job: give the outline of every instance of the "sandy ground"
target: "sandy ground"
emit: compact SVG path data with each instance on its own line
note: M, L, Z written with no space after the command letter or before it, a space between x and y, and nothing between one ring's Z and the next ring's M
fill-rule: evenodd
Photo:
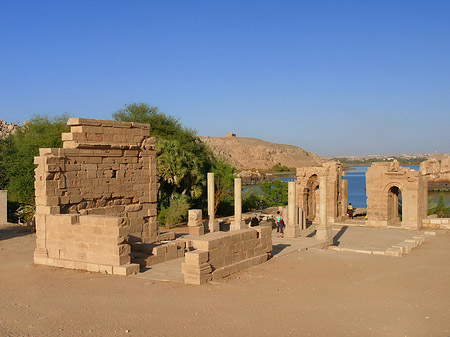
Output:
M399 258L311 249L307 251L290 253L216 283L198 286L100 274L32 265L32 254L34 247L34 234L16 234L2 226L0 232L0 336L217 336L450 336L450 234L439 235L411 252L407 257Z

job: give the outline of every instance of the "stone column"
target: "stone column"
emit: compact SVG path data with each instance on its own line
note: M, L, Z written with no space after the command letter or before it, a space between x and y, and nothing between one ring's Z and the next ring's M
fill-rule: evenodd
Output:
M330 245L332 242L330 230L327 219L327 180L326 176L319 177L319 217L320 221L316 228L316 239L323 242L325 246L326 245Z
M5 190L0 190L0 224L6 224L7 222L7 191Z
M298 217L299 229L301 230L305 230L306 228L306 215L302 208L298 207L297 209L298 213Z
M207 174L207 183L208 205L208 227L210 232L214 232L219 231L219 224L217 220L215 220L214 207L214 173L210 172L208 173Z
M341 216L341 221L345 221L347 217L347 213L346 215L347 210L348 190L348 180L344 179L342 179L341 188L341 208L340 212Z
M242 221L242 187L241 178L235 178L234 181L234 206L235 212L234 217L234 221L231 225L230 230L237 230L245 228L245 221Z
M293 238L298 237L300 231L297 219L298 215L297 213L296 198L296 183L292 181L293 182L288 182L288 216L286 230L286 237Z

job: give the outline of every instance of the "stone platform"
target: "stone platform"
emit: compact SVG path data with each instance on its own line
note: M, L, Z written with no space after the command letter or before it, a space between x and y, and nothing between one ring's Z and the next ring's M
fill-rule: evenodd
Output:
M133 277L157 281L162 281L184 283L184 275L182 274L181 267L182 263L184 263L184 257L183 257L157 264L144 269L139 273L131 276Z
M331 231L333 238L333 245L328 247L329 250L390 256L403 256L421 244L444 231L426 231L408 230L397 228L376 228L363 226L364 221L349 220L343 223L331 225ZM315 225L311 225L307 229L300 232L300 237L296 238L278 238L276 230L272 230L272 258L276 259L287 254L322 247L321 243L316 240L315 235ZM184 278L180 268L185 258L179 258L145 268L139 273L131 277L146 279L154 281L163 281L183 283ZM187 237L187 235L181 235Z

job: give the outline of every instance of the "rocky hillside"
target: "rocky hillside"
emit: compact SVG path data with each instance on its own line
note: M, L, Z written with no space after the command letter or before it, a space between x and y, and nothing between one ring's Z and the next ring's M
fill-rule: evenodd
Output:
M321 161L320 157L314 153L308 152L296 146L272 143L258 139L241 137L199 137L203 142L211 148L216 155L235 167L240 170L247 169L269 169L278 164L292 168L318 165Z
M0 140L10 134L14 133L15 131L18 127L18 125L14 123L8 123L0 119Z

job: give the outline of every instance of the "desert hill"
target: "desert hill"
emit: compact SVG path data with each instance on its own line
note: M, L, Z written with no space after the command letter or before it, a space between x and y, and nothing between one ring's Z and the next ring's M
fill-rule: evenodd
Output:
M247 169L271 169L275 164L280 164L291 168L300 167L313 166L317 165L321 162L321 158L317 155L296 146L271 143L260 139L241 137L200 137L201 141L211 148L215 155L216 155L235 167L240 170Z

